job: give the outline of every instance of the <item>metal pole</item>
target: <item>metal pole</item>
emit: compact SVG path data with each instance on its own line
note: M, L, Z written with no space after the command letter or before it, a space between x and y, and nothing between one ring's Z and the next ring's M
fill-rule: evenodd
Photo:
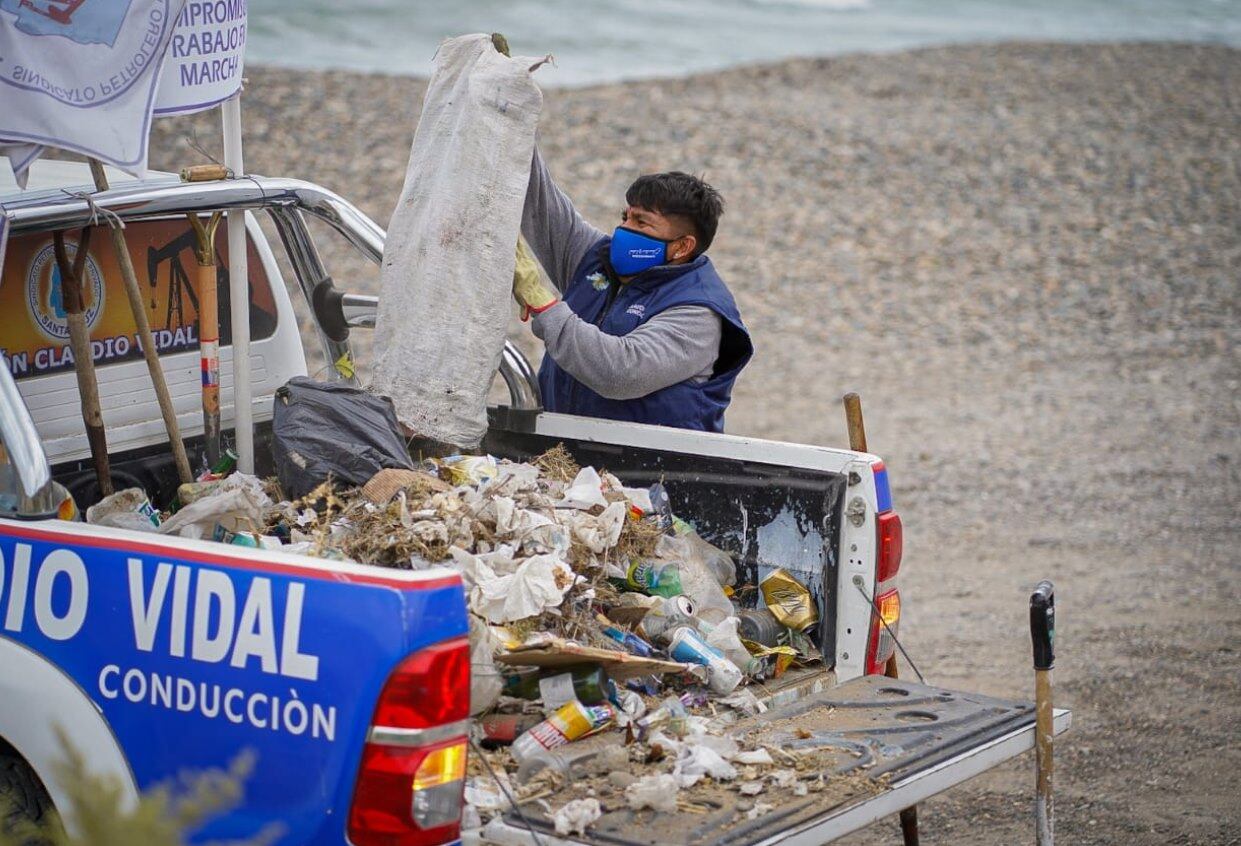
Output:
M63 231L58 230L53 233L54 257L60 278L62 303L65 311L70 344L79 391L81 410L101 496L108 496L113 493L106 437L88 327L85 320L85 294L81 283L89 250L91 227L82 228L72 263L68 258Z
M859 452L868 452L860 396L853 391L843 396L850 449ZM919 846L920 839L916 805L900 811L899 818L904 846ZM898 668L895 653L888 658L885 667L885 676L895 679L898 678Z
M247 242L245 230L245 210L227 211L228 267L230 291L230 314L235 433L239 471L254 473L254 454L250 349L250 325ZM240 94L222 104L222 126L224 142L224 160L233 177L240 177L244 172L241 125Z
M1046 579L1037 585L1030 599L1030 618L1035 676L1036 728L1036 797L1035 806L1036 846L1054 846L1054 832L1053 773L1054 769L1053 687L1051 673L1054 663L1055 606L1054 597L1054 585Z
M120 270L136 329L164 422L176 468L181 482L188 482L193 480L188 459L180 433L176 414L150 327L145 307L132 262L122 229L117 222L109 219L112 245ZM90 168L97 191L107 191L109 186L103 166L98 160L90 159Z
M221 212L214 212L205 226L196 213L190 212L187 217L197 236L196 256L198 264L198 311L205 449L208 467L215 466L220 456L219 367L219 330L217 280L214 258L214 238L221 216Z

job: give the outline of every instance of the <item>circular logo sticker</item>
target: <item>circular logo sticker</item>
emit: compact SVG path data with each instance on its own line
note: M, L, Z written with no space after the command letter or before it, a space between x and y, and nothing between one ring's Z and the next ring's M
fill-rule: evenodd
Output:
M35 255L27 275L27 292L28 308L33 321L47 338L56 341L67 340L69 333L63 295L62 279L54 257L54 247L49 243ZM84 316L88 330L92 329L98 320L104 306L104 290L101 272L93 257L88 254L83 279ZM66 252L71 262L76 254L77 244L66 243Z

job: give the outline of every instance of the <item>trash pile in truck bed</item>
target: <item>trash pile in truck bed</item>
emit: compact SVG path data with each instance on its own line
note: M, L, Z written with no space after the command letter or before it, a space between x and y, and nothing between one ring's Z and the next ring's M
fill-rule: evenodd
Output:
M770 795L804 796L828 784L813 754L749 743L746 749L728 734L729 720L765 708L746 684L779 677L792 665L811 665L820 659L806 632L818 622L818 609L806 589L783 570L774 570L757 587L763 601L757 609L740 609L731 598L738 589L733 559L675 516L663 485L630 489L609 472L579 467L561 445L526 463L473 455L456 455L377 471L361 486L334 485L330 477L298 499L283 499L280 481L233 472L226 462L202 480L180 486L176 511L161 516L138 489L119 492L88 511L88 521L395 568L449 567L464 578L470 619L472 737L482 749L472 757L466 792L467 816L502 813L512 800L537 802L543 795L575 798L553 813L557 832L581 832L610 805L663 812L693 808L695 791L732 792L740 820L765 813Z

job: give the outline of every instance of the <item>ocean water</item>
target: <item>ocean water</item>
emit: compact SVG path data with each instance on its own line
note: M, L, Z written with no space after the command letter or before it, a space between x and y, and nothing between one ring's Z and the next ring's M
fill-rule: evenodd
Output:
M539 71L541 85L578 85L675 75L790 57L893 50L950 43L1019 40L1085 41L1172 40L1241 46L1241 0L697 0L324 0L251 0L249 12L248 62L310 68L342 68L405 75L428 76L437 43L446 37L469 32L503 32L516 54L556 56L556 67Z

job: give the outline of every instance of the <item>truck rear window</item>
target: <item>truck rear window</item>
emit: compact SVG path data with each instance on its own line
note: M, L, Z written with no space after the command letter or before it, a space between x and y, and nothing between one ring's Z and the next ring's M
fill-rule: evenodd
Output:
M0 352L16 380L71 369L73 364L51 232L10 237L0 278ZM194 233L184 218L128 223L124 231L155 342L161 355L198 349L197 311L197 262L193 251ZM141 358L142 352L108 229L100 225L92 231L83 287L86 313L96 365L102 365ZM267 277L252 240L247 239L252 340L266 339L274 333L277 321L276 306ZM227 221L220 224L215 240L221 345L231 343ZM72 259L81 230L68 230L65 237L67 252Z

